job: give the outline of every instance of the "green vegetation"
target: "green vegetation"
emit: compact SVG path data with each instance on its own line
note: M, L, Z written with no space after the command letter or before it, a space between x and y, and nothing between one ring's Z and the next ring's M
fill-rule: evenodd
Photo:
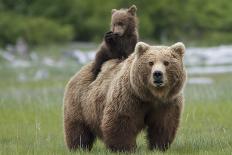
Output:
M6 155L9 154L20 154L24 155L29 154L85 154L111 154L98 139L91 152L78 151L74 153L69 153L63 141L62 98L65 85L71 76L82 66L70 63L66 68L59 68L33 65L33 67L27 68L12 68L2 63L0 69L1 76L0 77L0 154ZM232 124L231 120L232 100L231 92L232 82L232 74L224 75L206 75L214 80L214 83L210 85L187 85L185 93L186 99L185 109L183 114L181 126L177 136L173 144L166 154L230 154L232 151ZM135 154L154 154L154 152L149 151L146 145L145 136L143 133L137 138L138 148ZM44 69L48 71L50 77L37 81L32 78L37 70ZM19 81L18 78L22 73L29 77L28 81ZM163 153L156 152L158 155Z
M69 41L72 39L73 31L72 27L68 25L66 25L62 26L54 21L46 19L47 18L41 17L28 17L11 13L2 13L0 16L1 21L0 26L0 34L2 42L2 44L13 43L20 37L22 37L32 44L48 44L54 42L62 42Z
M112 8L116 8L127 7L133 4L136 4L138 8L138 15L140 22L140 34L141 38L163 43L173 41L182 41L200 45L228 44L232 42L232 20L231 16L232 12L232 4L230 0L184 0L139 0L131 1L119 0L115 1L95 0L96 1L88 0L83 1L79 0L54 0L50 1L44 0L18 0L17 2L14 0L0 0L0 43L2 44L15 42L18 37L24 37L31 43L40 44L57 41L70 41L71 39L77 41L100 41L105 32L109 30L109 24Z

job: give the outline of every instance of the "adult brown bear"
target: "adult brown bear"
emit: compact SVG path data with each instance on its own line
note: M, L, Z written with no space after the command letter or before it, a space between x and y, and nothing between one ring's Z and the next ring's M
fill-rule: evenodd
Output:
M167 149L173 141L179 124L183 103L183 97L182 92L186 77L186 74L183 63L183 59L185 48L182 43L177 43L169 47L165 46L151 46L142 42L136 44L135 52L124 61L114 60L107 61L103 66L96 80L93 81L94 77L91 71L93 64L92 62L82 68L78 73L71 78L66 87L64 99L64 128L65 138L67 145L70 150L74 150L78 148L82 148L91 149L96 136L102 139L107 147L114 151L133 151L136 147L136 137L141 130L147 127L147 136L150 149L158 149L163 151Z

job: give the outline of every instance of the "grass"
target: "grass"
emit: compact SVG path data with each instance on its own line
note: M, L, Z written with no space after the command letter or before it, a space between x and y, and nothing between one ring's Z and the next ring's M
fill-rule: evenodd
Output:
M0 68L0 154L4 155L11 154L20 154L24 155L29 154L111 154L99 140L95 144L91 152L85 152L81 150L72 153L68 152L63 140L62 109L62 100L64 87L69 79L81 66L76 65L72 65L65 68L52 68L37 66L26 68L13 69L3 65ZM187 85L185 90L186 102L181 124L178 134L172 146L165 154L231 154L232 150L232 128L231 115L232 109L232 97L231 93L232 83L232 74L226 74L224 75L205 75L214 79L214 83L210 85ZM40 68L46 69L49 73L49 77L42 80L37 81L32 78L27 81L18 81L19 74L24 74L30 77ZM137 139L138 147L135 154L154 154L154 152L148 150L146 144L145 136L143 132ZM163 154L156 151L155 154Z

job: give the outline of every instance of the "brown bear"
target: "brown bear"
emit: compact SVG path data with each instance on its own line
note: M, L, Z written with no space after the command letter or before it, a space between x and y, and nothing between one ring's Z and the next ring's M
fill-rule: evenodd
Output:
M133 5L128 9L119 9L121 10L112 9L111 26L111 31L107 32L104 37L104 39L97 53L94 61L94 65L92 69L93 74L94 74L96 78L101 69L103 63L110 59L124 59L128 57L134 50L135 45L138 41L137 20L137 18L136 13L137 9L135 5Z
M94 78L91 69L94 63L90 63L82 68L78 73L71 78L66 87L64 98L64 129L65 139L67 146L70 150L74 150L78 148L91 149L96 136L100 138L111 151L134 151L136 147L136 137L142 129L147 129L147 136L149 149L157 149L163 151L169 148L175 137L179 123L182 109L184 102L182 92L186 78L186 74L183 62L183 58L185 50L185 46L181 43L177 43L171 46L151 46L142 42L138 42L135 48L135 52L129 56L126 60L122 61L115 59L107 61L95 81L91 80Z

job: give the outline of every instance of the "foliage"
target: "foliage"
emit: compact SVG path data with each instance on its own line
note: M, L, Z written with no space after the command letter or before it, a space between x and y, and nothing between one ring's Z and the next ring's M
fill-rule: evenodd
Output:
M72 27L68 25L62 25L54 21L46 19L47 18L41 17L28 17L14 14L10 13L1 13L0 16L0 21L1 19L0 26L0 40L2 44L13 43L15 43L17 39L21 37L27 40L29 43L34 44L46 44L54 42L62 42L69 41L72 39L73 31Z
M74 30L74 39L80 41L85 41L100 40L105 32L108 31L111 13L111 9L116 8L128 7L133 4L136 4L138 9L138 14L140 22L140 35L142 39L151 39L159 42L176 41L196 41L199 43L204 42L207 44L232 43L232 39L228 34L232 34L232 20L231 16L232 12L232 4L230 0L181 0L147 0L139 1L141 0L129 1L119 0L115 1L95 0L96 1L88 0L83 1L81 0L54 0L50 1L46 0L18 0L17 3L13 0L0 0L0 10L7 12L12 12L18 15L19 14L23 16L29 16L36 19L44 18L49 21L51 20L52 22L70 25ZM69 38L72 38L72 34L68 33ZM0 39L0 40L5 42L10 40ZM10 23L14 23L14 21L9 21ZM15 31L14 29L9 31Z

